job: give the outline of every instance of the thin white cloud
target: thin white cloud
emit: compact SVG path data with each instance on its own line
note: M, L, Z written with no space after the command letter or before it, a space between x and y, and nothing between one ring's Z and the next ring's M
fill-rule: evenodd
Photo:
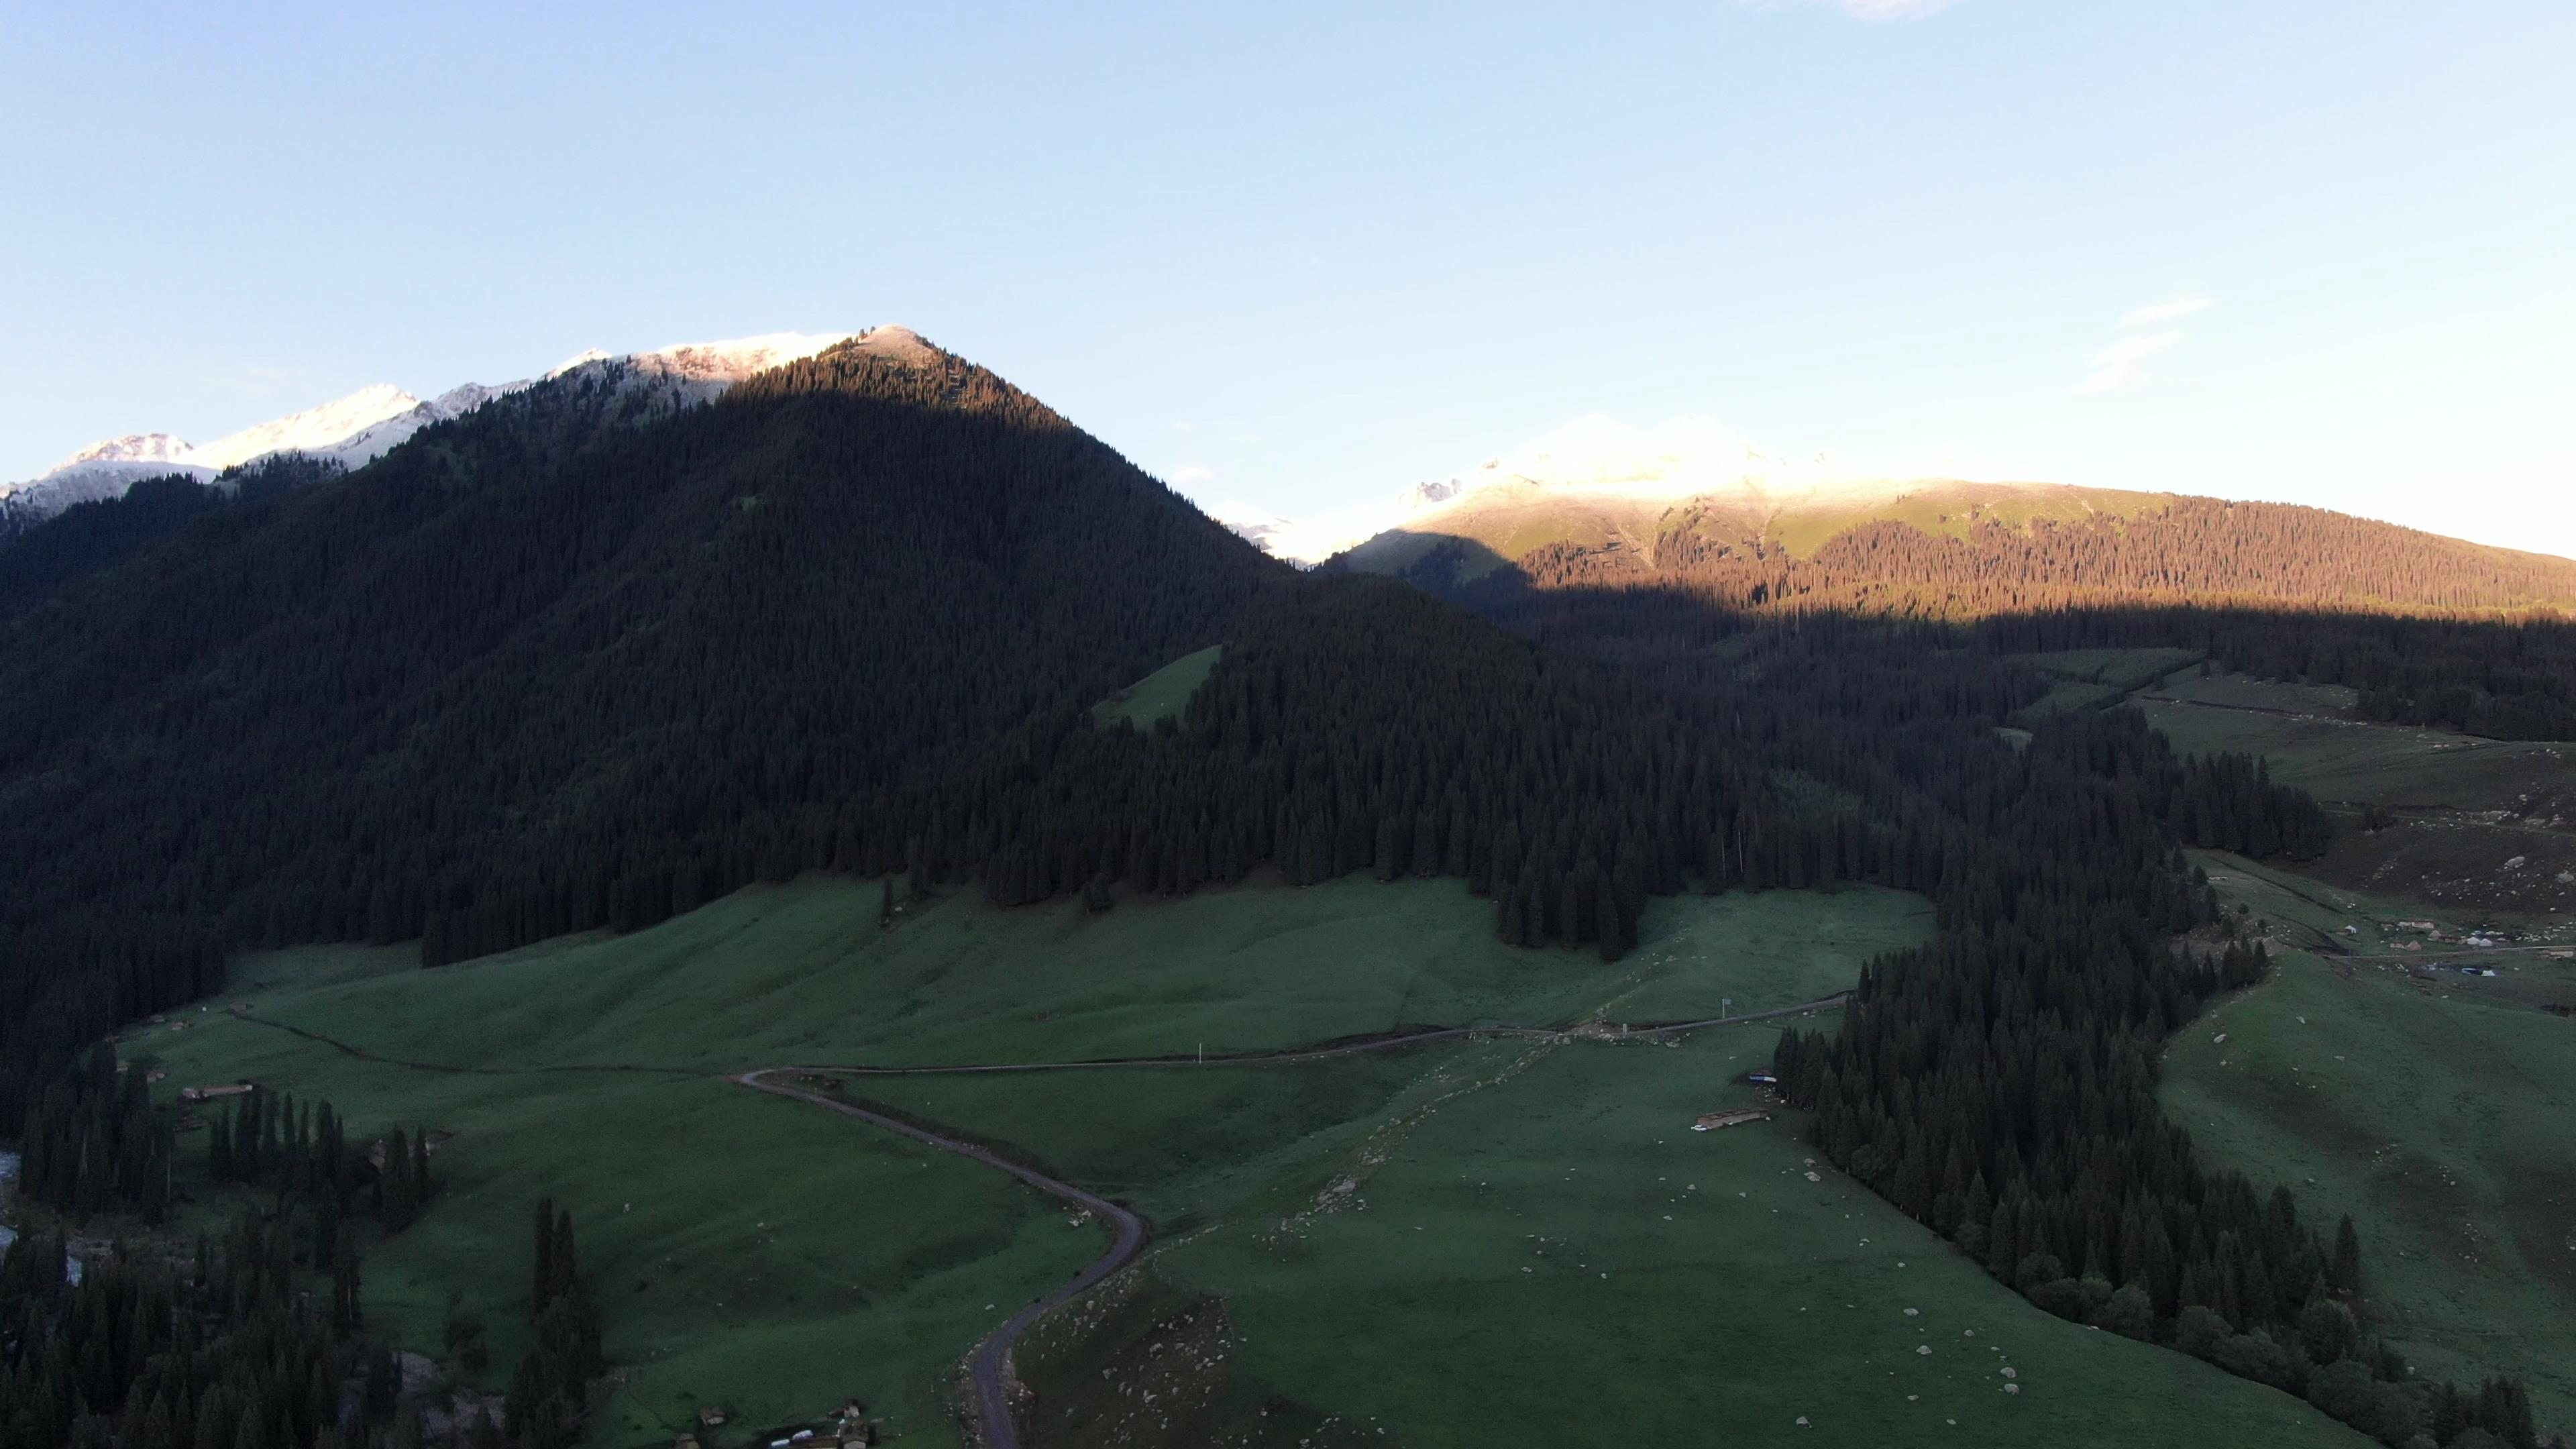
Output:
M1173 471L1168 481L1175 486L1182 487L1213 481L1217 476L1216 470L1198 463L1181 466Z
M2095 360L2094 371L2071 390L2078 395L2103 393L2134 386L2144 380L2142 364L2148 358L2172 348L2183 339L2181 331L2167 331L2125 339L2101 353Z
M2161 324L2203 311L2214 305L2211 299L2203 297L2185 297L2136 309L2121 319L2121 327L2140 327Z

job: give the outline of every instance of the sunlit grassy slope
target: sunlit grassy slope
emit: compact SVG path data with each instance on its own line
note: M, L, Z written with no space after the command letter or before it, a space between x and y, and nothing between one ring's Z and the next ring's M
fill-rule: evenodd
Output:
M1897 521L1934 535L1961 536L1984 524L2020 530L2041 519L2071 524L2100 516L2124 518L2162 509L2174 502L2175 495L2051 485L1988 484L1925 480L1901 496L1855 504L1791 507L1772 518L1766 536L1799 557L1809 556L1835 536L1868 522Z
M1904 490L1860 500L1774 503L1756 494L1724 491L1691 500L1605 490L1543 488L1523 482L1506 482L1478 490L1353 548L1346 558L1357 569L1401 573L1443 541L1466 540L1490 563L1515 562L1533 550L1559 543L1590 551L1615 544L1649 555L1667 535L1694 535L1718 545L1762 544L1804 558L1837 536L1874 521L1895 521L1936 535L1959 536L1986 524L2021 530L2040 520L2074 523L2102 516L2125 518L2164 509L2176 495L2044 485L1989 484L1927 479L1892 486Z

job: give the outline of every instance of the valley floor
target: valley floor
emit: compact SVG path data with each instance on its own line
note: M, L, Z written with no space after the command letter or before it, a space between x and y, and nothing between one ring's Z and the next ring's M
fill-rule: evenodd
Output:
M880 930L874 885L814 879L752 890L630 938L569 940L462 966L421 971L400 950L283 952L246 963L235 996L123 1043L185 1083L246 1079L337 1104L366 1133L401 1125L457 1132L433 1161L446 1189L416 1226L369 1251L368 1313L413 1346L435 1346L451 1286L493 1325L496 1376L522 1347L527 1207L549 1194L574 1212L620 1374L596 1441L663 1444L705 1404L731 1410L734 1441L857 1398L905 1444L957 1443L959 1362L994 1326L1101 1254L1104 1228L989 1168L803 1104L748 1093L724 1074L774 1066L955 1064L1262 1050L1425 1024L1549 1025L1718 1015L1808 1002L1847 987L1868 957L1924 937L1929 907L1896 892L1776 893L1656 902L1640 949L1622 962L1498 945L1486 904L1449 881L1218 890L1086 916L1070 905L1001 912L962 896L911 909ZM1740 1074L1768 1062L1776 1028L1756 1023L1659 1043L1491 1038L1291 1064L851 1079L848 1094L948 1128L1136 1209L1154 1229L1143 1268L1039 1330L1020 1357L1047 1443L1469 1444L1508 1438L1561 1444L1918 1442L2094 1444L2362 1442L2298 1402L2199 1363L2044 1316L1802 1149L1792 1120L1694 1134L1695 1115L1755 1101Z

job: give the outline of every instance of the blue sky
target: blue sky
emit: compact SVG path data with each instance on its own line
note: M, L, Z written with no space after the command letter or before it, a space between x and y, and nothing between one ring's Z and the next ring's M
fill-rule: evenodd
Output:
M1594 411L1640 424L1701 412L1780 452L1961 453L2060 480L2299 500L2504 543L2576 555L2576 84L2576 7L2554 0L2460 6L2342 0L1712 1L1670 7L978 5L404 7L13 7L0 42L0 478L26 477L100 436L163 429L198 441L383 380L420 392L531 374L578 351L901 321L1007 375L1193 495L1310 513L1446 474Z

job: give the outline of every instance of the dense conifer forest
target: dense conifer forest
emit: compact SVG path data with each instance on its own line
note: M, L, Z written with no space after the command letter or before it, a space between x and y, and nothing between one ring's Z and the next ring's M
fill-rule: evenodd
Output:
M915 890L975 879L1002 905L1235 881L1264 866L1299 884L1351 873L1457 876L1491 900L1503 939L1625 952L1650 895L1865 881L1925 892L1939 912L1933 944L1874 964L1837 1035L1790 1039L1781 1073L1834 1160L2052 1311L2165 1343L2291 1390L2392 1443L2532 1443L2512 1385L2463 1394L2416 1383L2370 1334L2366 1245L2303 1220L2289 1193L2204 1169L2151 1096L2155 1048L2214 994L2258 978L2265 963L2183 861L2185 844L2299 859L2325 847L2323 812L2243 758L2177 759L2134 713L2073 713L2014 738L1997 727L2049 687L2016 652L2149 641L2356 682L2369 708L2543 729L2564 716L2565 626L2470 615L2523 585L2509 572L2452 588L2441 557L2392 559L2356 587L2412 592L2438 619L2276 606L2292 593L2217 587L2148 525L2144 554L2085 530L1919 543L1875 530L1800 561L1712 556L1668 577L1536 556L1474 616L1400 582L1273 565L1023 393L945 354L908 362L844 348L754 379L711 406L624 427L597 388L540 389L422 434L362 473L233 501L49 577L0 638L0 1024L0 1132L45 1138L49 1200L149 1208L169 1155L147 1109L77 1049L116 1023L216 988L229 950L301 941L419 939L431 965L588 927L631 928L805 868L908 875ZM212 1137L216 1177L275 1187L283 1210L192 1274L132 1279L154 1306L293 1261L336 1274L354 1213L397 1231L436 1189L416 1137L362 1173L331 1112L253 1097ZM563 1226L538 1227L540 1359L514 1378L509 1432L522 1443L561 1444L598 1347ZM297 1383L352 1372L351 1325L231 1286L190 1320L261 1335ZM1227 654L1180 714L1148 730L1096 726L1087 705L1181 653L1222 641ZM283 1446L352 1428L242 1388L214 1411ZM78 1305L30 1281L12 1373L54 1383L35 1330ZM153 1396L199 1424L210 1389L173 1379ZM2300 535L2213 517L2256 557ZM80 1416L9 1381L46 1433ZM2140 579L2220 592L2227 607L2186 607ZM133 1404L139 1377L108 1374L87 1402Z
M338 475L344 470L335 462L297 454L279 454L229 469L208 483L183 474L138 480L119 497L82 503L49 518L31 520L8 511L0 499L0 619L52 599L73 580L123 560L204 515L234 505L250 505Z
M1726 526L1677 508L1648 546L1551 544L1514 561L1496 586L1561 590L1661 577L1741 608L1779 605L1953 618L2183 600L2209 605L2324 606L2407 612L2564 610L2576 608L2576 562L2488 547L2310 507L2179 496L2157 511L2063 521L2042 517L2016 527L1988 518L1953 532L1932 533L1895 519L1858 519L1803 558L1762 537L1758 527ZM1455 572L1470 549L1449 545L1450 552L1415 566L1428 583Z
M63 1238L31 1233L0 1254L0 1449L417 1449L433 1437L477 1449L564 1449L580 1440L601 1363L598 1316L579 1266L571 1218L548 1203L538 1204L531 1318L538 1331L501 1402L440 1401L411 1392L395 1345L368 1331L359 1302L360 1260L354 1236L345 1226L324 1234L314 1228L325 1194L309 1193L272 1212L245 1212L219 1241L200 1237L192 1259L121 1253L88 1263L76 1282L67 1280ZM478 1351L481 1318L461 1311L451 1321L448 1347L464 1360Z

